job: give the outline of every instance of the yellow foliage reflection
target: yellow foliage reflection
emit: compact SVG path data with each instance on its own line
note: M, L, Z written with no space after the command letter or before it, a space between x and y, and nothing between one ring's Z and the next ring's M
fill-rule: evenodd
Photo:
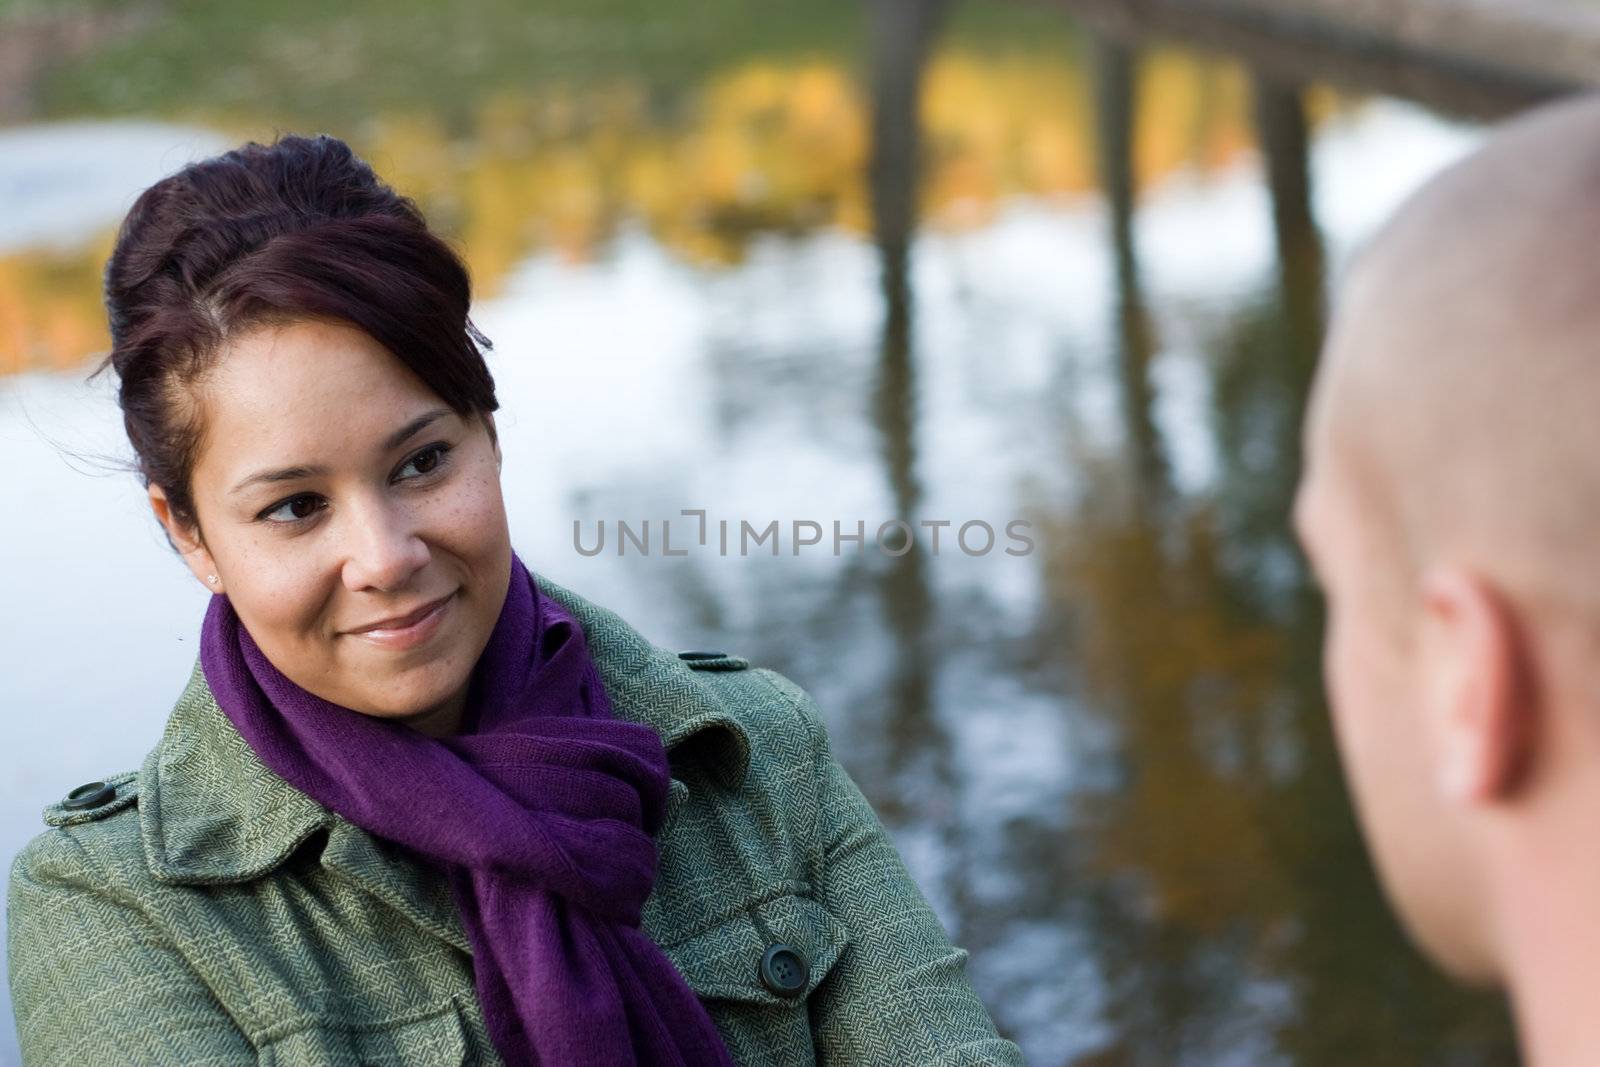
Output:
M1230 615L1214 515L1202 508L1184 520L1178 537L1148 516L1092 507L1058 526L1046 524L1046 543L1054 546L1051 587L1061 602L1075 605L1085 614L1083 667L1095 707L1107 709L1120 733L1120 748L1133 760L1125 783L1097 814L1094 857L1104 874L1136 874L1152 920L1192 933L1210 933L1248 916L1269 924L1291 915L1295 893L1275 855L1266 815L1273 786L1261 740L1270 733L1264 720L1279 680L1285 650L1280 629Z
M451 131L440 114L395 113L378 116L350 140L392 183L414 197L468 259L479 298L494 296L516 263L537 252L551 252L573 262L594 258L623 228L639 228L688 263L712 269L739 263L755 236L835 229L866 236L872 227L865 178L870 155L871 104L855 71L835 58L753 61L714 73L688 101L656 99L645 85L484 96L472 110L467 132ZM950 49L935 56L926 73L922 108L926 149L920 203L926 224L944 229L983 225L1009 197L1082 197L1094 193L1092 100L1086 72L1069 56L1026 53L994 56ZM1235 65L1158 51L1141 64L1135 167L1145 186L1181 168L1222 168L1250 149L1248 87ZM110 233L73 255L28 250L0 258L0 373L75 366L107 345L98 276L111 240ZM262 139L270 136L271 122L231 113L209 117L209 125Z

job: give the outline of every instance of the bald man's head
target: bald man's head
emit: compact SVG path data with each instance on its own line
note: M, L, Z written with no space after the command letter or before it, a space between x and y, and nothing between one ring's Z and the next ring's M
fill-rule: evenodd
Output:
M1308 425L1308 457L1345 468L1374 521L1387 524L1401 565L1413 572L1442 552L1483 568L1514 590L1539 598L1579 595L1600 610L1600 326L1600 96L1553 105L1501 128L1484 148L1445 171L1410 199L1353 264L1337 303Z
M1600 887L1600 859L1584 846L1600 803L1600 427L1600 95L1550 105L1497 129L1481 149L1445 171L1408 200L1354 263L1341 289L1311 400L1295 524L1328 597L1323 675L1342 761L1384 887L1419 946L1457 976L1490 981L1550 970L1570 938L1543 934L1587 922ZM1550 887L1575 886L1570 913L1562 913Z

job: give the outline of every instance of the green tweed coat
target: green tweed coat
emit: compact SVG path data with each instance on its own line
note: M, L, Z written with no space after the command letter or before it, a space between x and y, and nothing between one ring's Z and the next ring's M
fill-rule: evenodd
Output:
M45 830L12 863L7 904L9 972L21 1050L29 1067L110 1063L148 1065L264 1064L317 1066L499 1064L474 990L471 949L442 874L334 814L269 771L217 707L197 664L160 740L138 769L105 779L115 790L89 808L47 807ZM1001 1039L965 977L966 952L952 946L859 790L832 756L818 710L804 691L783 676L728 655L688 660L652 645L613 613L541 578L539 583L582 624L618 716L652 725L663 735L674 771L655 884L642 923L703 1000L737 1062L756 1067L808 1064L1020 1064L1017 1046ZM776 942L795 949L810 970L797 994L774 994L760 977L762 955Z

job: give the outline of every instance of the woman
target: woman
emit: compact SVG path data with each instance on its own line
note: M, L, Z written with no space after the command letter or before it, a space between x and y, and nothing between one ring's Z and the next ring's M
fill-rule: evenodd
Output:
M468 315L468 274L417 212L336 139L287 137L192 165L143 192L121 228L105 281L124 419L156 517L196 578L212 590L196 665L159 742L138 769L78 788L44 812L48 825L13 864L8 903L10 979L22 1048L28 1064L718 1064L1017 1063L964 978L965 953L951 945L860 793L832 756L814 704L789 680L723 653L669 653L652 646L616 615L530 572L512 550L501 492L493 384Z

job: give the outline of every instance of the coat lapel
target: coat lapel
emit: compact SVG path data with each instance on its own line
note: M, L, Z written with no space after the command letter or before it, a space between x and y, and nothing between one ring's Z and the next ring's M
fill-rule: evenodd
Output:
M448 882L420 863L407 862L400 847L364 832L289 784L264 765L216 703L197 661L159 744L145 759L140 776L140 826L148 866L155 879L174 884L217 884L245 882L272 872L314 834L327 831L320 862L390 905L419 926L465 951L471 951L451 900Z
M140 774L140 821L147 862L154 877L167 882L201 884L245 881L271 871L315 831L330 824L334 814L267 768L216 704L197 659L185 689L173 709L160 742L145 759Z

